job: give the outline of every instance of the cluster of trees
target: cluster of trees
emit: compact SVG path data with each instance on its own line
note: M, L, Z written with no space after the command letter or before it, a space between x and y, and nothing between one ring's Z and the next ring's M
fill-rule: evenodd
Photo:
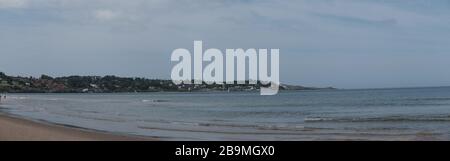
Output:
M208 85L205 83L201 85L196 85L186 84L176 85L170 80L151 79L141 78L131 78L112 76L106 76L102 77L98 76L76 76L60 77L54 78L47 75L43 75L39 78L27 77L19 77L21 76L14 77L8 76L3 73L0 73L0 92L19 93L69 93L90 92L99 93L122 92L147 92L170 91L188 91L211 90L255 90L259 88L259 85L248 85L250 84L242 85L222 85L218 84Z
M112 76L106 76L102 77L98 76L78 76L60 77L54 78L43 74L40 78L26 77L12 77L8 76L3 73L0 73L0 91L13 93L18 92L44 93L51 92L69 93L84 92L142 92L165 91L175 91L179 89L170 80L162 80L154 79L154 80L143 78L127 78Z
M261 87L260 83L254 85L246 83L246 84L227 84L216 84L208 85L204 83L201 85L186 84L176 85L170 80L153 79L110 76L78 76L58 77L54 78L47 75L43 75L39 78L29 77L22 77L18 76L16 77L8 76L4 73L0 71L0 92L17 93L79 93L83 92L102 93L127 92L148 92L171 91L198 91L221 90L244 91L248 91L257 90ZM322 89L320 88L315 88L298 86L282 85L280 87L281 90L309 90Z

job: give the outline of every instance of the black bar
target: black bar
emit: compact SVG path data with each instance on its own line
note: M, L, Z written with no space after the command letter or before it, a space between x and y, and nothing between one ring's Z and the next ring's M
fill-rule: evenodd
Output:
M157 158L168 160L282 160L293 159L306 160L305 158L323 159L352 158L357 159L362 155L366 157L361 159L373 159L384 160L393 156L417 158L428 158L440 156L446 156L450 142L277 142L246 142L182 142L174 141L172 142L0 142L1 152L1 156L10 155L20 151L22 155L12 155L16 158L32 156L43 159L63 159L59 156L64 156L73 159L86 160L87 158L94 159L111 158L125 160L153 160ZM221 151L220 146L245 147L253 147L260 156L252 152L252 155L220 155ZM183 155L176 155L177 148L182 148L184 144L184 148L210 148L208 156L200 155L191 156ZM273 147L274 151L270 155L262 152L264 146ZM217 152L212 153L213 150Z

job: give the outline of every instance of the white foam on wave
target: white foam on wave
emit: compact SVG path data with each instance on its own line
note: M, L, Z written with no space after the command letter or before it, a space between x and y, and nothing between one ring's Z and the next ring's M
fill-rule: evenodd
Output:
M414 121L450 121L450 116L448 115L430 115L426 116L395 116L375 117L349 117L335 118L315 117L305 118L304 121L307 122L389 122Z
M154 103L159 102L170 102L167 100L157 100L159 99L153 100L147 100L145 99L140 101L144 103L151 102L156 102Z
M12 99L21 100L28 99L28 97L20 97L16 96L12 96L10 97L6 97Z

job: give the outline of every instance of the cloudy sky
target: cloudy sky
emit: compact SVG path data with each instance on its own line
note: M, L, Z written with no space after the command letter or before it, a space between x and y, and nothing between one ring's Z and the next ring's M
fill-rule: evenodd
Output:
M38 76L44 73L54 76L71 75L104 75L135 76L153 78L170 78L170 70L174 64L170 62L170 53L177 48L185 48L192 49L194 40L204 40L204 48L280 48L281 81L287 83L314 86L332 86L340 88L367 88L423 86L450 86L450 1L444 0L0 0L0 70L10 75Z

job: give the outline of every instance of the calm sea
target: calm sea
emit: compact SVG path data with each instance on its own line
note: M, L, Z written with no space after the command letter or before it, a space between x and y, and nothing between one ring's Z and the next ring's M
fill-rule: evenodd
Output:
M13 94L9 95L7 100L0 105L1 111L31 119L65 125L129 135L136 135L156 137L166 140L450 140L450 88L446 87L436 88L380 89L368 90L334 90L312 91L285 91L275 96L261 96L257 93L234 92L182 93L144 93L122 94Z

